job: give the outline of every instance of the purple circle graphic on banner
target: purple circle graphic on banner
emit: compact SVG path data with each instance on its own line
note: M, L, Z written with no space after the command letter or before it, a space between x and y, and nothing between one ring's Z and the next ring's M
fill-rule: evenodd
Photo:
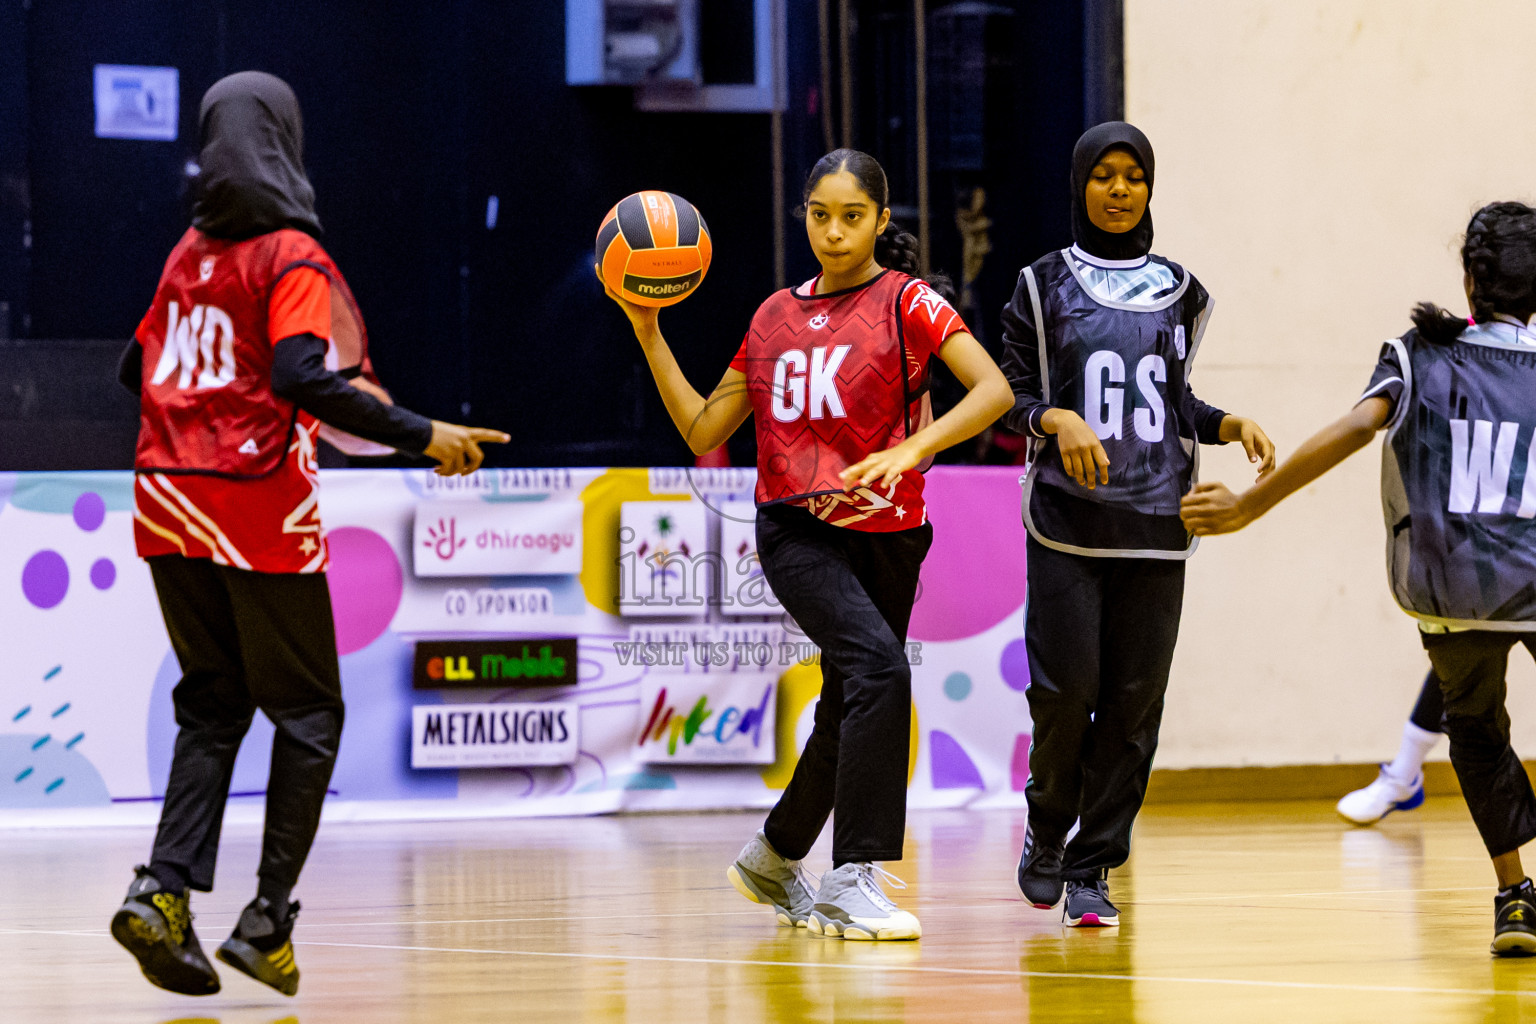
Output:
M72 513L75 524L84 531L93 532L103 524L106 512L105 502L101 496L94 492L87 492L80 495L74 503Z
M1005 684L1011 689L1021 692L1027 689L1030 679L1026 642L1022 639L1015 639L1006 645L1002 652L1000 662L1000 673Z
M99 590L107 590L115 583L116 575L115 565L110 559L102 558L93 563L90 572L90 579L93 585Z
M403 574L398 558L388 541L372 530L359 527L343 527L327 532L330 566L327 576L334 612L338 652L346 655L366 648L386 630L398 609L403 593Z
M69 574L64 558L57 552L50 550L36 552L26 563L22 573L22 590L28 602L41 609L50 609L58 605L68 592Z

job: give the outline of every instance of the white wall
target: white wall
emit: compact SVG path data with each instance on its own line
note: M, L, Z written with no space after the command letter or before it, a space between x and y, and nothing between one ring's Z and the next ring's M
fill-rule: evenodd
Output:
M1519 34L1531 7L1521 0L1452 4L1418 0L1294 0L1282 4L1219 0L1126 0L1126 117L1147 132L1157 154L1155 250L1188 266L1217 298L1192 383L1203 399L1260 420L1285 455L1313 431L1345 412L1363 389L1383 339L1408 329L1408 308L1422 298L1465 310L1457 248L1470 213L1485 201L1536 197L1536 57ZM1385 586L1377 443L1240 535L1206 540L1191 564L1182 635L1163 730L1160 767L1375 761L1391 758L1426 665L1412 620L1396 609ZM1536 757L1536 671L1517 647L1511 677L1516 749ZM1243 484L1251 473L1236 446L1206 450L1202 478Z

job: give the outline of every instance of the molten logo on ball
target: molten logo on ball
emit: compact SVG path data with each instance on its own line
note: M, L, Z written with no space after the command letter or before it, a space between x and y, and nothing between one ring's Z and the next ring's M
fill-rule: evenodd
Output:
M712 249L709 233L701 215L689 202L671 193L650 190L627 197L609 211L599 230L595 254L600 273L607 287L631 303L653 307L670 305L689 295L702 280L709 267Z

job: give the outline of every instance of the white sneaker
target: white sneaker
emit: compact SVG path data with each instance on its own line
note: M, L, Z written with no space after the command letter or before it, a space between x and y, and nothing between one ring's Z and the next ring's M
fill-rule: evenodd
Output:
M778 923L786 927L806 927L814 900L813 894L816 881L805 869L802 862L786 860L774 850L761 830L745 846L736 860L727 870L728 879L738 892L753 902L773 906Z
M1387 765L1382 765L1377 779L1364 788L1351 792L1339 800L1336 806L1337 814L1356 825L1372 825L1394 810L1409 810L1419 807L1424 801L1423 779L1422 772L1409 784L1405 785L1386 772Z
M921 937L921 925L913 914L899 909L886 897L880 886L877 874L899 888L906 888L900 879L870 862L845 864L823 875L814 907L806 926L811 933L854 940L913 940Z

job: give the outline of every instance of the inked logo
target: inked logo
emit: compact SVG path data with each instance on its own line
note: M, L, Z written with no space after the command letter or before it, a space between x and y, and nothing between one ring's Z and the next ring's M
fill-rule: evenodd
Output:
M754 749L761 744L763 724L774 692L774 684L770 683L765 687L762 699L756 707L744 708L729 706L717 710L709 707L707 695L700 697L685 716L668 704L666 687L661 688L646 724L639 737L638 745L666 740L668 754L676 754L679 742L690 747L696 740L707 739L723 746L739 735L749 735Z
M829 316L824 313L812 318L808 323L808 327L813 330L821 330L825 328L829 321Z
M445 523L443 519L439 519L437 525L427 528L427 539L423 542L423 546L433 551L440 560L446 561L451 560L458 551L467 545L468 541L458 537L456 530L456 519L451 517Z

